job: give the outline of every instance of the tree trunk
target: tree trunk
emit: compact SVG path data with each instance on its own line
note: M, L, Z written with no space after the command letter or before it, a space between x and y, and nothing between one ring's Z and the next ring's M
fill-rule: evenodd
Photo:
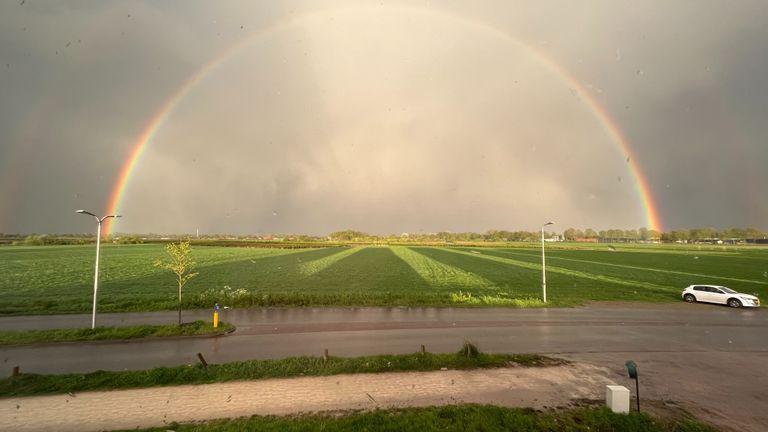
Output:
M178 319L178 325L181 326L182 322L181 318L182 308L182 285L180 281L179 283L179 300Z

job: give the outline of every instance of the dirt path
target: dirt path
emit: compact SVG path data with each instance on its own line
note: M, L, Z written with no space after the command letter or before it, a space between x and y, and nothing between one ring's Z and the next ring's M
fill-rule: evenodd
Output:
M534 408L567 406L577 399L604 399L604 385L612 383L608 369L581 363L566 366L539 368L513 368L460 371L341 375L333 376L234 382L218 384L194 385L62 395L0 399L0 429L18 431L81 431L161 426L174 421L183 422L260 414L285 414L316 411L437 405L461 403L483 403Z
M612 379L619 384L630 388L635 384L628 378L624 362L631 358L637 362L640 376L641 402L645 400L674 401L676 406L724 431L755 432L768 432L768 412L765 408L768 401L768 375L763 372L768 361L768 352L702 352L680 353L636 353L593 353L561 354L557 356L578 362L604 366L613 372Z

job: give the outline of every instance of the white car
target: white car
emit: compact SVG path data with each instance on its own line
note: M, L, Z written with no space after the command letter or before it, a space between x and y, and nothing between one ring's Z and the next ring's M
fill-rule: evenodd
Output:
M758 297L747 294L739 293L727 287L714 285L691 285L683 289L682 296L685 301L690 303L699 302L705 302L722 304L726 304L731 307L737 308L742 307L759 307L760 303Z

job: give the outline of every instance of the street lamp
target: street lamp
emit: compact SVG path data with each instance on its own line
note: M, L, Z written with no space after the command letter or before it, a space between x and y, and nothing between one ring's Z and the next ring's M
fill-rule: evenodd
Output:
M84 214L93 216L98 221L96 256L93 300L92 323L92 329L96 328L95 327L97 296L99 273L99 258L100 242L102 222L109 218L118 218L122 216L118 215L106 215L101 218L90 212L83 210L77 210L76 213Z
M554 223L550 221L542 225L541 230L541 239L542 261L542 282L543 298L543 302L545 303L547 302L546 289L546 279L545 260L544 237L544 227Z

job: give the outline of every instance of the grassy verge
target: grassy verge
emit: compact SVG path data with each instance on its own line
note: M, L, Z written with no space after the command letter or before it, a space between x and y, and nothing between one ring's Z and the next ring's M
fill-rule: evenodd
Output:
M13 331L0 331L0 345L9 345L82 341L113 340L159 337L205 335L228 332L234 328L231 324L220 322L218 328L214 328L212 323L200 320L190 323L185 323L180 326L176 324L168 325L144 325L121 327L98 327L94 329L65 329L43 330Z
M97 390L137 388L190 384L197 384L243 380L305 376L324 376L336 374L439 370L443 368L458 369L490 368L516 366L552 366L562 364L566 361L530 354L492 354L480 353L472 344L466 344L459 353L449 354L420 353L400 355L385 355L350 358L329 357L328 361L318 357L297 357L278 360L256 360L219 364L165 367L139 371L100 371L84 374L39 375L35 374L25 374L0 380L0 396L9 396L76 392Z
M331 414L302 415L285 417L261 416L194 424L171 424L157 429L144 429L144 431L163 431L171 429L180 432L273 431L361 431L368 430L401 432L406 431L558 431L686 432L715 432L712 428L689 418L672 420L656 419L644 413L616 414L605 408L580 408L542 412L531 409L473 405L456 405L452 406L382 410L367 412L352 412L345 415Z

